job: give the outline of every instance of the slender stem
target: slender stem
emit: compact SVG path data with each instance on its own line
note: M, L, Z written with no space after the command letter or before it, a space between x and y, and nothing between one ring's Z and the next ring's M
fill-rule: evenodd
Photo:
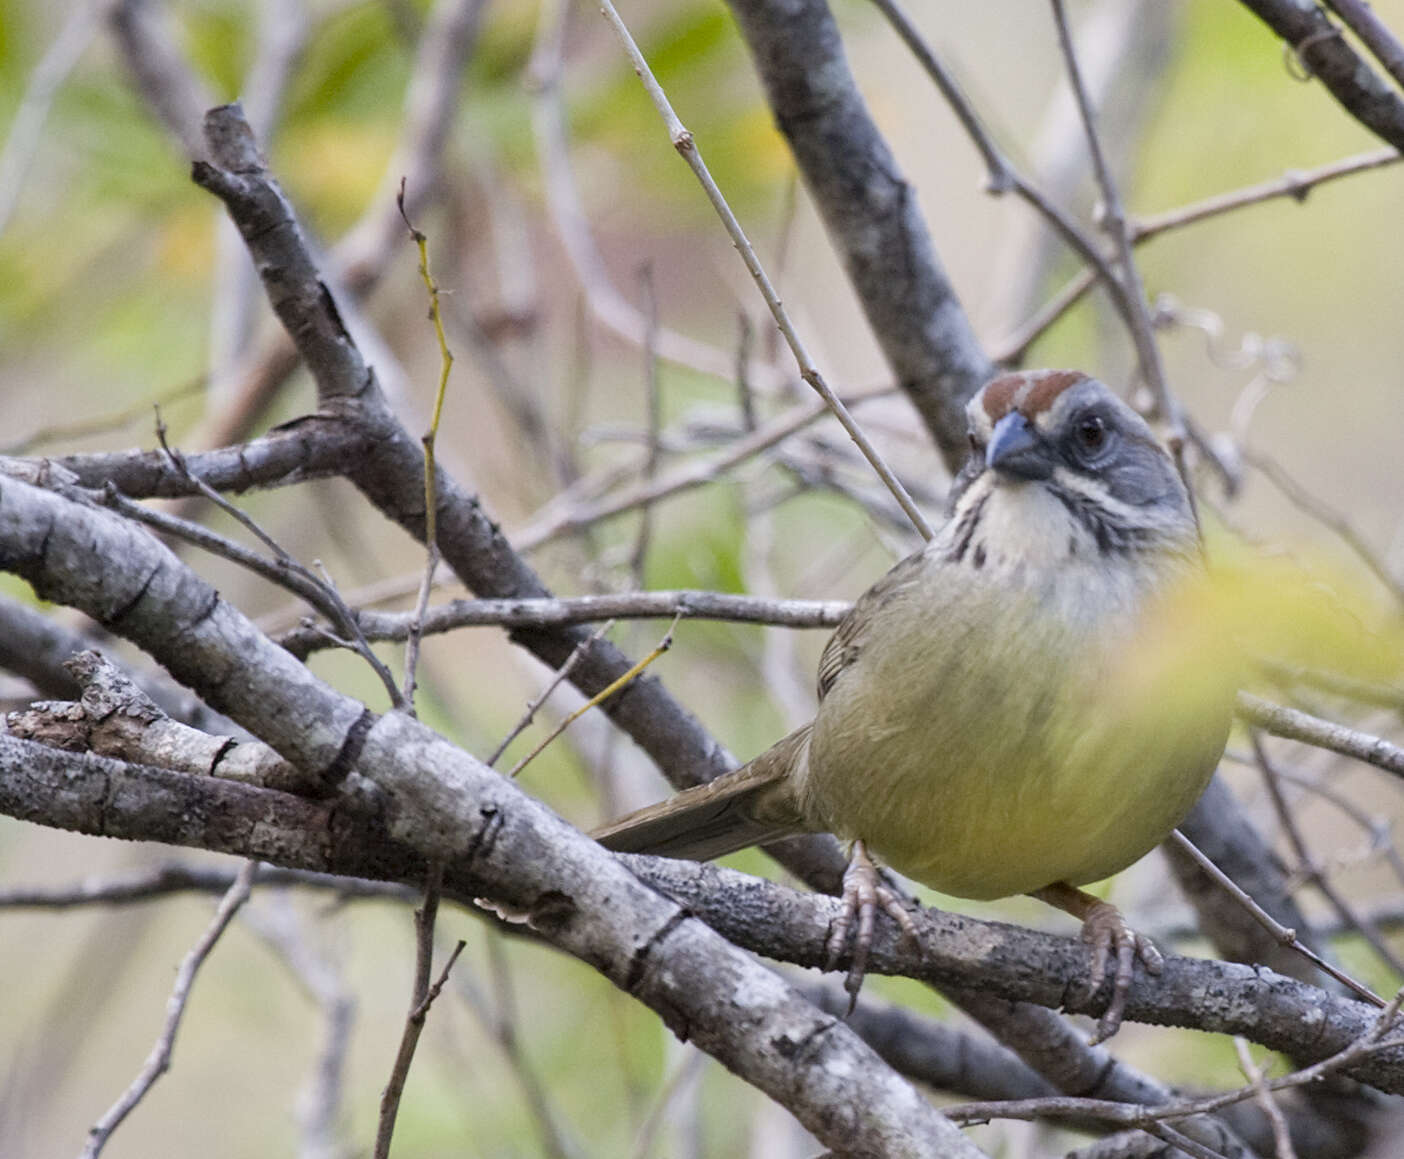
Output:
M245 863L221 899L212 921L182 962L167 1007L166 1017L157 1041L141 1071L127 1090L89 1131L80 1159L97 1159L113 1132L145 1096L160 1076L169 1069L176 1035L186 1009L196 974L239 909L249 897L259 862L251 860Z
M437 981L431 985L434 928L440 897L444 866L435 862L430 868L422 905L414 914L416 934L416 964L412 998L391 1076L381 1097L379 1118L373 1159L388 1159L400 1102L413 1058L430 1008L445 984L451 971L466 943L459 941L449 957Z
M667 631L657 646L627 671L617 678L564 719L553 731L510 769L507 777L514 778L570 725L586 712L626 687L651 664L672 647L674 631L681 617L675 616Z
M930 541L934 532L906 490L819 371L797 333L775 289L737 219L708 170L690 131L680 121L643 55L610 0L601 0L601 11L617 35L666 126L673 145L692 170L728 232L792 352L803 379L819 394L892 494L922 538Z
M1318 968L1346 986L1363 999L1381 1008L1386 1007L1386 1002L1372 990L1322 958L1299 940L1295 930L1284 926L1271 916L1209 859L1193 842L1177 829L1171 833L1171 839L1193 858L1199 866L1241 905L1281 944L1296 951Z
M435 444L441 421L449 376L455 358L447 343L442 316L439 288L430 271L427 236L410 222L405 206L405 185L402 179L397 201L401 216L418 250L419 260L418 270L429 297L429 315L434 328L440 354L440 371L430 426L421 439L424 453L424 485L426 561L414 615L410 623L407 641L402 699L413 713L416 676L423 622L439 558L437 530L437 472L435 456Z
M1121 278L1131 303L1130 327L1142 374L1154 397L1158 414L1168 424L1171 449L1182 447L1185 434L1183 418L1178 403L1169 391L1146 304L1144 288L1134 260L1131 235L1118 190L1105 156L1096 126L1096 121L1078 63L1063 0L1051 0L1059 42L1065 60L1070 85L1082 120L1103 205L1103 227L1113 240L1121 267Z

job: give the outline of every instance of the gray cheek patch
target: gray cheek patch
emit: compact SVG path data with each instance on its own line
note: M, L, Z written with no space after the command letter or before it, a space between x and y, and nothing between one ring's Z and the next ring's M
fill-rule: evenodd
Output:
M1173 467L1165 455L1157 449L1127 438L1114 466L1105 475L1113 497L1132 506L1144 506L1161 501L1178 491L1178 480Z

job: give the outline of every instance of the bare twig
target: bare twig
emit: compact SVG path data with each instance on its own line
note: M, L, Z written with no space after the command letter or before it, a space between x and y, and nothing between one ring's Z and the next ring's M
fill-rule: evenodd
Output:
M189 470L182 454L166 443L166 431L158 412L157 435L170 466L185 477L200 494L243 526L275 555L271 562L193 521L149 509L129 499L109 484L103 501L123 514L228 559L297 594L332 622L348 644L374 671L388 693L391 704L398 707L402 702L393 678L361 634L355 614L328 579L315 574L291 555L252 518Z
M509 600L457 600L429 609L424 618L422 631L430 635L469 626L494 625L513 628L552 627L614 619L665 619L675 617L803 628L833 628L852 606L848 601L789 599L693 590L658 590L574 597ZM411 613L384 613L360 611L357 618L367 641L404 639ZM278 642L300 657L332 645L323 630L303 627L282 635Z
M627 686L660 656L671 648L675 629L681 617L676 615L658 644L638 662L561 721L552 732L511 768L507 774L508 778L514 778L552 742L576 720L586 712Z
M1250 206L1281 198L1303 202L1316 187L1351 175L1395 164L1401 160L1401 153L1393 148L1385 148L1343 159L1308 170L1290 170L1278 178L1210 197L1183 207L1131 220L1129 226L1133 243L1139 245L1162 234ZM994 358L1001 363L1015 363L1022 360L1029 347L1055 323L1099 281L1096 269L1084 269L1061 287L1019 330L996 345Z
M530 725L540 707L558 686L569 677L572 671L592 645L610 631L615 621L611 618L587 638L580 642L538 695L530 701L521 717L484 763L492 768L515 738Z
M1396 164L1404 157L1396 148L1384 148L1352 156L1305 170L1288 170L1281 177L1206 198L1182 207L1131 220L1132 239L1138 244L1167 232L1246 207L1281 198L1289 198L1302 204L1316 187L1349 176Z
M560 1117L552 1104L548 1088L526 1057L517 1030L517 1017L511 970L506 958L504 940L497 931L490 928L486 932L487 959L495 997L495 1012L488 1012L487 1005L468 989L465 975L459 974L460 989L468 996L473 1007L487 1024L518 1080L528 1109L536 1126L543 1153L551 1159L573 1159L581 1153L573 1144L560 1124Z
M1367 835L1369 855L1383 854L1400 883L1404 886L1404 859L1396 845L1392 832L1393 824L1392 819L1372 816L1345 794L1337 791L1319 779L1279 767L1275 772L1278 779L1297 786L1329 803L1347 817ZM1369 926L1381 931L1387 922L1380 921L1378 914L1367 912L1361 920ZM1335 936L1350 929L1347 923L1340 923L1334 928L1321 928L1321 932Z
M799 336L739 222L706 167L692 134L683 126L641 52L610 0L602 0L601 10L621 42L635 70L663 120L674 147L691 168L721 220L767 304L778 327L788 343L802 377L818 393L886 485L923 539L931 540L933 530L888 465L818 370Z
M437 914L444 866L437 862L431 865L422 905L414 913L416 936L416 964L411 1003L392 1072L380 1102L380 1112L373 1159L388 1159L400 1101L421 1033L430 1007L440 992L465 944L460 940L450 955L438 980L431 984L434 926Z
M0 455L23 455L38 447L49 443L70 441L92 435L117 431L141 419L149 419L154 405L157 409L197 395L205 389L207 379L202 375L160 393L153 401L143 401L110 413L79 419L73 422L48 424L34 429L14 442L0 447Z
M1335 979L1364 999L1379 1007L1385 1007L1385 1001L1371 989L1328 962L1300 941L1295 930L1283 926L1230 879L1179 830L1175 830L1170 838L1191 857L1265 929L1282 945L1299 953L1319 969Z
M4 232L18 203L30 165L43 139L43 128L55 96L90 44L96 30L99 0L79 0L70 6L69 14L58 34L30 73L23 95L11 121L0 156L0 235Z
M1295 479L1270 456L1244 447L1239 450L1245 462L1257 470L1296 507L1337 535L1357 556L1365 566L1399 603L1404 604L1404 584L1393 574L1345 514L1320 499Z
M156 900L181 892L224 893L232 886L236 874L215 866L171 862L131 872L86 878L67 886L17 886L0 889L0 908L62 909L92 905L124 905ZM421 894L403 885L303 870L287 869L259 863L254 883L283 886L292 885L322 890L344 899L367 899L412 902Z
M1195 1099L1184 1099L1154 1107L1063 1096L1039 1099L963 1104L946 1108L946 1113L955 1120L973 1122L1002 1118L1030 1119L1046 1117L1066 1119L1084 1117L1148 1130L1154 1123L1214 1112L1222 1108L1256 1096L1261 1088L1257 1083L1222 1094ZM1268 1090L1275 1092L1314 1084L1381 1050L1399 1046L1398 1038L1386 1038L1386 1034L1394 1025L1404 993L1402 989L1387 1004L1382 1001L1379 1015L1365 1032L1342 1049L1323 1060L1265 1084Z
M644 374L646 401L648 448L640 481L645 488L651 487L656 477L661 460L662 406L657 348L659 328L659 309L651 266L645 264L640 271L640 287L644 301L645 332L644 337ZM630 563L631 574L636 588L645 587L645 568L652 531L652 504L644 503L640 508L639 521Z
M511 537L521 552L530 551L559 536L636 508L714 481L744 462L768 450L828 413L827 403L821 398L796 405L765 423L713 458L697 461L662 475L650 486L636 483L622 494L575 506L555 499ZM854 405L887 395L891 391L871 391L850 399Z
M244 911L243 922L263 940L309 997L322 1016L321 1038L312 1072L299 1095L296 1110L300 1131L299 1159L351 1159L353 1151L342 1136L343 1088L351 1034L356 1010L356 1000L346 983L342 964L333 946L331 953L314 944L304 922L285 892L274 892L270 904L261 910L253 906Z
M1269 759L1257 730L1249 729L1249 737L1255 759L1276 812L1298 861L1300 874L1319 891L1346 926L1357 931L1389 967L1399 975L1404 976L1404 965L1384 940L1379 931L1371 926L1366 918L1356 912L1346 899L1332 884L1313 857L1281 788L1278 771Z
M1273 1136L1275 1151L1275 1159L1297 1159L1286 1118L1267 1083L1265 1071L1254 1062L1247 1041L1240 1036L1234 1036L1233 1040L1240 1067L1245 1077L1255 1090L1255 1099L1269 1121Z
M1177 401L1170 392L1156 342L1140 275L1134 260L1132 241L1118 190L1103 151L1096 126L1096 118L1082 80L1063 0L1052 0L1055 23L1071 86L1083 122L1097 183L1102 196L1102 225L1115 244L1122 279L1131 307L1129 323L1142 374L1155 400L1157 414L1168 426L1168 440L1184 472L1180 457L1185 433L1182 415Z
M546 204L565 253L583 291L582 304L602 326L640 348L646 343L648 321L616 286L593 238L571 167L561 87L565 30L570 8L569 0L553 0L541 5L536 40L527 70L527 83L532 93L532 120L539 164L544 177ZM662 326L655 337L657 354L668 361L720 379L731 377L727 352ZM780 386L784 377L772 366L757 366L755 377L768 387Z
M1336 723L1324 720L1302 711L1270 703L1250 693L1238 692L1235 707L1239 716L1270 734L1331 751L1365 762L1400 777L1404 777L1404 750L1388 741Z
M154 114L177 139L188 157L195 159L206 155L201 125L201 114L213 103L206 88L182 55L168 27L168 14L163 7L140 0L113 0L105 6L106 16L138 90Z
M1138 324L1133 289L1124 284L1096 244L1068 214L1064 212L1021 174L998 146L956 80L945 68L896 0L873 0L874 5L881 11L939 89L984 160L987 172L986 191L996 195L1013 192L1043 217L1070 248L1080 256L1092 275L1104 284L1115 308L1134 335ZM1081 86L1080 78L1074 77L1075 86Z
M413 711L416 674L422 625L439 559L437 527L437 472L435 456L435 444L441 421L449 376L455 358L447 343L440 304L440 290L430 271L427 236L412 224L405 206L405 189L403 180L396 202L411 239L418 249L419 261L418 269L429 298L429 317L433 326L440 354L440 371L429 428L421 439L424 452L424 487L426 561L415 610L407 636L403 693L404 703Z
M128 1089L88 1132L81 1159L96 1159L114 1131L143 1098L154 1084L169 1068L176 1036L187 1005L196 974L238 910L248 898L257 869L257 861L247 861L221 900L210 924L182 962L169 1000L162 1030L141 1071Z
M1296 0L1241 0L1242 4L1257 15L1282 38L1284 49L1307 76L1320 79L1342 107L1366 128L1397 148L1404 149L1404 100L1356 51L1323 9L1313 3L1301 3Z

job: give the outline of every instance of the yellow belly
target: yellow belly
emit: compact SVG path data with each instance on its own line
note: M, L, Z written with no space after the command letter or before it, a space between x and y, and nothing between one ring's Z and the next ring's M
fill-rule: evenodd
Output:
M1219 649L1208 659L1203 637L1172 622L1130 623L1094 648L1083 635L1049 632L1046 600L987 608L935 609L952 617L939 632L915 631L900 608L873 630L906 632L904 645L885 648L871 638L850 672L842 674L816 717L802 792L805 812L842 837L862 839L893 868L941 892L986 900L1030 891L1060 881L1082 885L1120 871L1164 839L1189 810L1211 776L1227 734L1234 675Z

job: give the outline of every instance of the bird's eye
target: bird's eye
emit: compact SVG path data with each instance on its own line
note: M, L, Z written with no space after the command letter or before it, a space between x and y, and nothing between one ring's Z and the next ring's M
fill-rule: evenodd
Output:
M1080 448L1086 452L1094 453L1100 450L1106 443L1108 432L1104 419L1097 415L1089 415L1081 420L1076 429L1076 435Z

